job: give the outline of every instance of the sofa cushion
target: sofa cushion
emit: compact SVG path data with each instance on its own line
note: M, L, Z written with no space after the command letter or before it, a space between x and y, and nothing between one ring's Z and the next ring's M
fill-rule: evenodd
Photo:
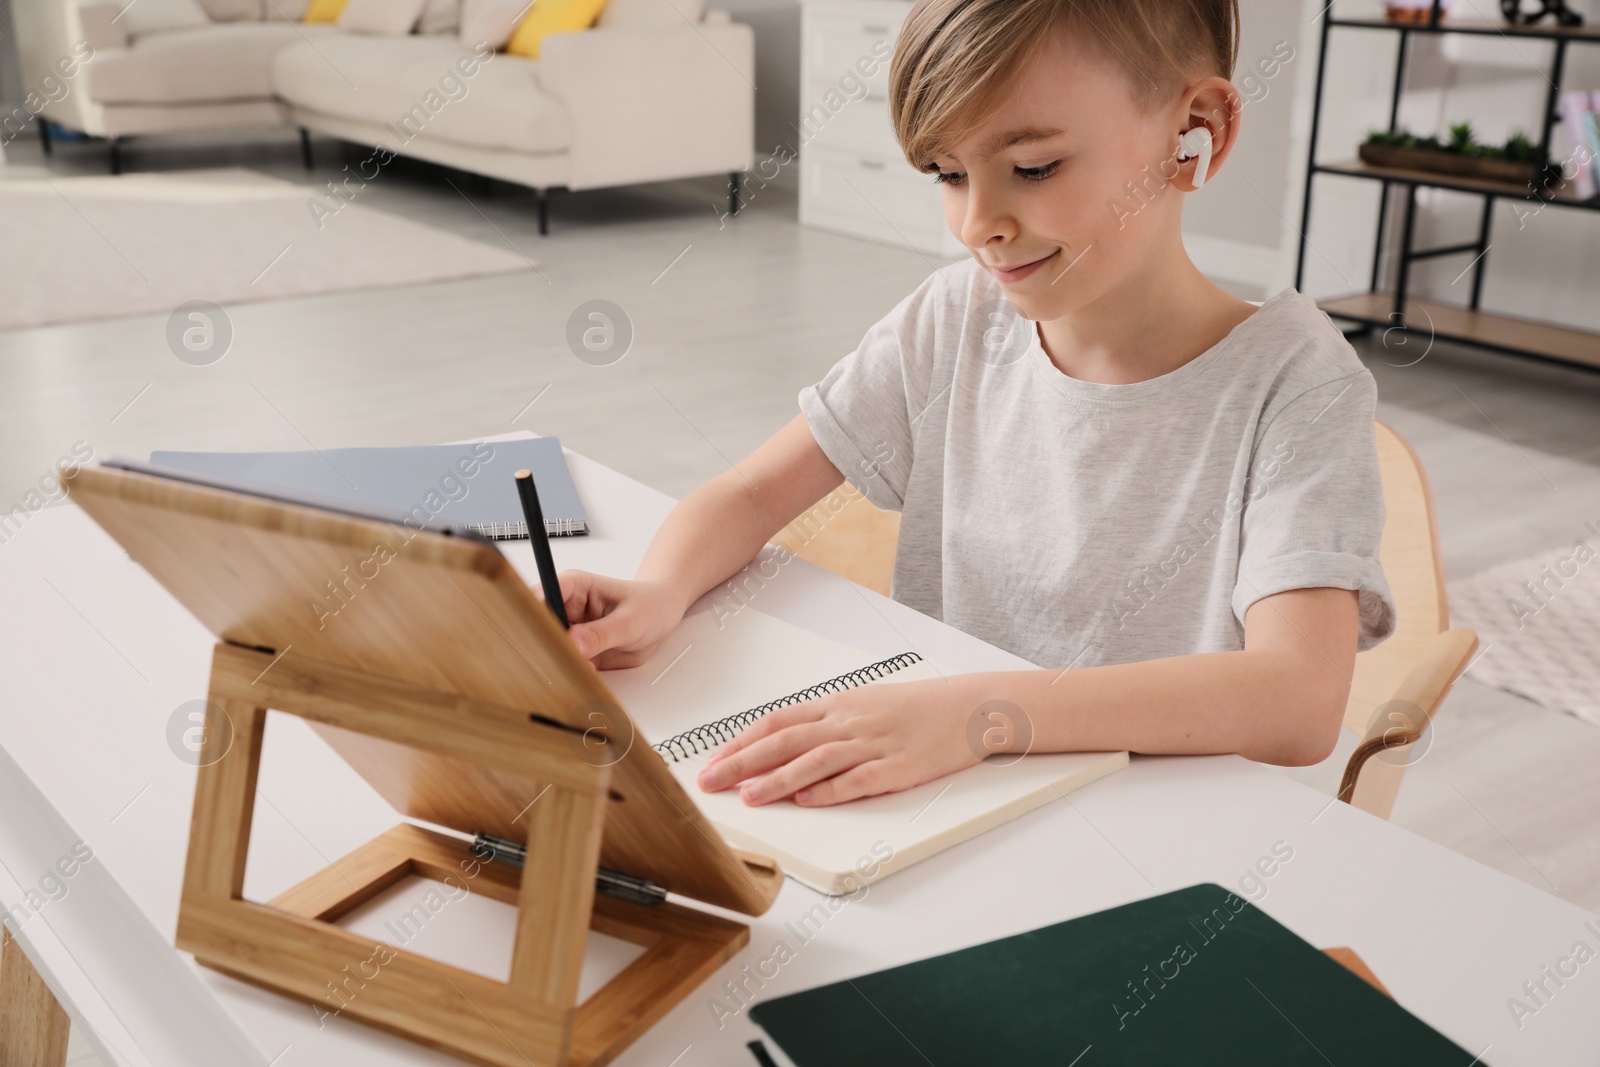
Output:
M198 28L208 26L210 20L205 10L194 0L144 0L129 5L120 12L123 31L130 36Z
M393 151L404 152L405 143L417 136L481 148L537 153L563 151L570 139L565 108L540 90L535 61L491 53L487 61L457 38L417 36L382 38L337 34L284 48L271 62L273 92L290 104L330 116L384 127L383 143Z
M280 0L198 0L213 22L248 21L260 21L263 16L263 9L267 4L280 2ZM137 0L142 4L144 0Z
M84 69L89 97L103 104L167 104L248 100L271 97L269 65L274 54L296 42L305 43L303 33L320 39L331 35L326 27L302 26L284 23L236 22L212 24L202 28L136 37L125 50L99 52Z
M264 0L262 16L264 21L287 22L301 22L309 5L309 0Z
M686 23L697 24L701 21L705 6L704 0L609 0L598 20L598 28L615 29L681 27Z
M533 0L462 0L458 35L470 46L482 41L495 51L504 48L521 20L531 8Z
M426 0L349 0L336 21L339 28L346 32L388 36L398 36L410 33L419 19Z
M593 26L607 0L538 0L529 13L519 24L506 46L508 54L537 59L543 39L552 35L584 31Z
M428 0L416 29L418 34L456 34L459 28L460 12L460 0Z
M348 1L349 0L309 0L304 12L303 21L308 24L321 23L336 23Z

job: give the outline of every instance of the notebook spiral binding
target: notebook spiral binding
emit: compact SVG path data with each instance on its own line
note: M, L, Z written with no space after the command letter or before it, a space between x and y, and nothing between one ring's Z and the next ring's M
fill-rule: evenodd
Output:
M676 762L707 751L730 739L763 715L779 708L848 689L885 676L921 661L923 657L915 652L904 652L813 685L767 703L682 732L651 746L670 762Z
M526 522L488 524L480 523L466 524L466 529L493 540L528 539L529 531ZM587 521L579 519L546 520L546 536L574 536L586 534L588 530Z

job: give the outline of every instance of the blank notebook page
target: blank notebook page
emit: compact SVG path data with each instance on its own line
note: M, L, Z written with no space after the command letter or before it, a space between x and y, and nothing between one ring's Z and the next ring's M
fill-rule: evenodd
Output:
M601 675L639 731L634 743L655 745L685 789L733 846L775 858L790 876L830 895L848 892L1004 822L1127 764L1126 752L1002 755L907 790L824 807L801 807L788 800L752 807L741 801L737 787L707 794L694 781L709 755L707 741L687 740L666 748L663 742L715 721L743 713L847 674L870 686L945 677L959 673L916 655L910 648L887 662L745 606L737 612L704 610L688 616L642 666ZM874 664L903 665L872 680L858 672ZM743 723L732 723L724 731L738 732Z

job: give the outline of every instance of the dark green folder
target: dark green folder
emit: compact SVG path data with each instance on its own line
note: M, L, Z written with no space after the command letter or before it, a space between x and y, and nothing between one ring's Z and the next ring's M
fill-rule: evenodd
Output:
M797 1067L957 1067L961 1065L1230 1065L1253 1064L1364 1067L1386 1064L1435 1067L1487 1066L1242 898L1206 883L962 950L754 1004L750 1016Z

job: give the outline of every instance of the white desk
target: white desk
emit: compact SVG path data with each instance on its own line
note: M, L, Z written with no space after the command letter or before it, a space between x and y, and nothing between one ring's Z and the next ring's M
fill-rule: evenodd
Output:
M1239 890L1241 877L1280 840L1294 851L1256 898L1264 909L1317 946L1352 946L1405 1007L1496 1067L1592 1063L1600 1044L1600 961L1587 964L1518 1028L1507 1001L1581 941L1600 947L1589 913L1235 757L1136 759L1128 769L874 885L866 896L830 909L820 895L789 881L769 913L754 920L749 946L616 1061L622 1067L752 1066L744 1044L757 1033L724 983L744 980L748 999L767 997L1006 935L1206 880ZM176 918L195 770L171 751L165 735L175 708L204 695L213 638L80 511L64 506L37 513L0 552L0 662L4 684L0 740L170 944ZM274 713L269 722L245 895L264 900L399 821L391 809L297 720ZM941 661L970 670L1022 667L1021 660L796 559L754 595L751 606L856 645L875 658L912 647ZM277 1067L443 1064L456 1061L342 1018L319 1023L309 1007L196 967L206 986ZM569 458L594 522L590 538L554 540L556 563L629 577L672 500L581 457ZM470 896L439 910L409 947L502 977L509 963L510 909ZM410 908L412 900L386 898L368 906L363 928L375 932ZM613 945L597 944L585 992L628 957ZM795 954L758 987L751 977L781 939ZM526 541L502 546L530 582L536 575ZM67 918L76 898L70 894L35 919ZM735 1014L716 1022L714 998ZM70 998L73 975L55 975Z

